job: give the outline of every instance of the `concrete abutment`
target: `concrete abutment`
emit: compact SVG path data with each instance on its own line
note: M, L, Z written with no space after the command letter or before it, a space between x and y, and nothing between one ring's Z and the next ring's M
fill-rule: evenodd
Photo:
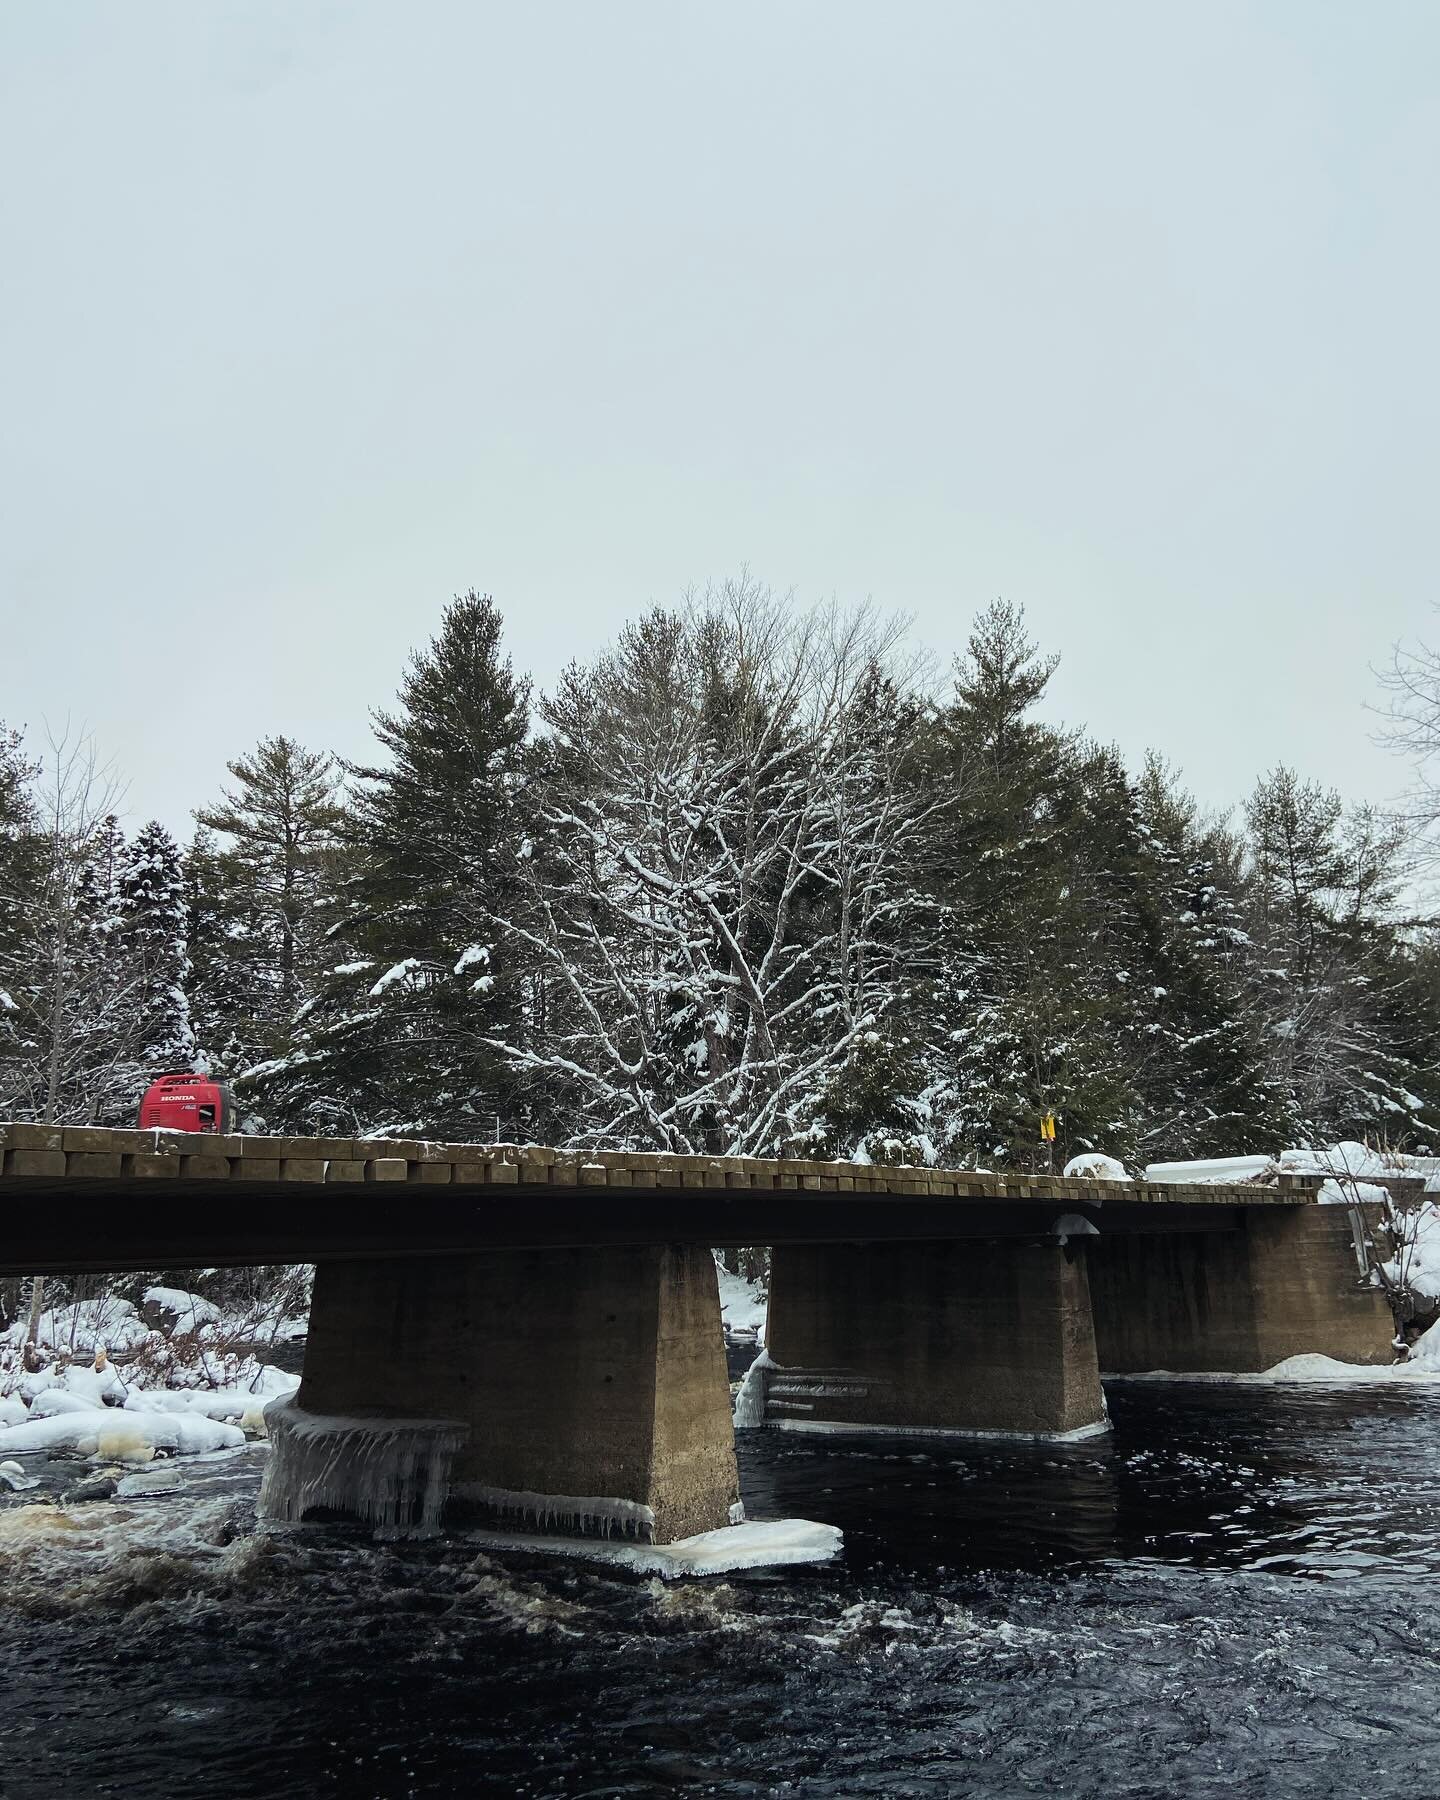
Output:
M1043 1238L777 1247L773 1253L764 1423L793 1428L925 1431L1051 1437L1103 1430L1105 1423L1084 1250L1050 1235Z
M1360 1365L1390 1363L1395 1325L1384 1293L1368 1282L1355 1232L1375 1235L1384 1213L1379 1206L1352 1207L1310 1204L1246 1210L1227 1231L1102 1236L1090 1240L1090 1278L1100 1365L1106 1373L1175 1372L1260 1372L1296 1354L1319 1354Z
M326 1262L318 1266L302 1384L276 1441L266 1503L273 1516L299 1517L305 1493L323 1494L326 1509L374 1520L375 1445L401 1439L412 1421L431 1460L425 1467L433 1491L435 1453L445 1457L443 1515L521 1529L585 1531L665 1543L731 1523L738 1514L738 1487L715 1269L707 1247L678 1246L489 1252L451 1258ZM325 1471L314 1460L324 1444Z

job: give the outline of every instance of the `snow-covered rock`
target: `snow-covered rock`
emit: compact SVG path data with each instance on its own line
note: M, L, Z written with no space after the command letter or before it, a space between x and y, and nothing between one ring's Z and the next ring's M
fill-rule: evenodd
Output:
M28 1416L31 1421L78 1414L93 1414L101 1409L102 1403L81 1394L72 1392L62 1385L57 1384L45 1389L35 1397L30 1406Z
M1440 1321L1433 1325L1412 1345L1407 1365L1434 1371L1440 1377Z
M249 1436L264 1437L268 1435L263 1409L273 1394L243 1390L159 1390L132 1392L125 1401L126 1411L192 1415L234 1422ZM283 1393L294 1389L279 1389Z
M85 1457L124 1462L145 1462L162 1453L187 1457L244 1445L246 1436L238 1426L191 1413L171 1414L91 1407L79 1412L67 1411L48 1418L33 1418L0 1431L0 1446L7 1457L61 1451Z
M74 1362L64 1370L60 1383L66 1392L96 1405L120 1403L125 1398L127 1388L114 1366L106 1360L101 1360L92 1366Z
M193 1332L205 1325L220 1322L221 1310L213 1303L187 1290L157 1285L147 1288L142 1297L142 1305L167 1332Z
M1090 1152L1073 1157L1065 1166L1063 1173L1065 1178L1083 1178L1107 1181L1128 1182L1132 1179L1123 1164L1116 1159L1100 1152Z

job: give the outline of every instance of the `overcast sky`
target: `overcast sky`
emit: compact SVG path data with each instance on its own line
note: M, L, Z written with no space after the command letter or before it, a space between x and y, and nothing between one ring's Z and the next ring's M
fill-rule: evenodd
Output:
M775 587L911 613L918 637L947 659L990 597L1014 598L1062 663L1052 711L1139 756L1160 745L1208 804L1242 797L1259 770L1283 759L1359 798L1392 794L1405 772L1373 739L1371 664L1431 626L1435 566L1440 5L1156 3L577 5L69 0L0 10L0 716L14 723L84 721L130 777L129 813L182 827L224 779L224 761L273 731L352 755L454 590L489 589L505 609L513 657L545 683L640 609L747 563Z

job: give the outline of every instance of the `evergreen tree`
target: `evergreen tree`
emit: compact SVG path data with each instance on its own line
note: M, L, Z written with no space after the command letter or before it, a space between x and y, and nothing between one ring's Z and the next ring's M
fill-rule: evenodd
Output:
M23 1000L34 973L26 961L29 942L27 924L41 892L43 858L39 811L32 788L41 766L25 754L21 733L0 724L0 1114L19 1117L25 1085L23 1071L31 1056Z
M1407 1045L1386 1033L1403 1010L1404 958L1397 904L1405 875L1402 832L1364 807L1346 816L1339 796L1281 767L1259 782L1246 807L1251 862L1248 907L1257 948L1256 977L1264 1008L1271 1077L1287 1091L1298 1129L1311 1141L1378 1135L1394 1142L1424 1130L1422 1097L1413 1092L1420 1073Z
M306 1122L474 1139L493 1137L498 1119L519 1130L525 1103L506 1062L486 1041L521 1031L519 972L491 957L494 914L508 906L513 855L523 831L523 782L531 689L501 653L501 615L489 597L470 591L448 605L433 643L413 657L394 710L374 713L374 733L389 759L381 765L347 767L354 789L343 835L350 859L329 924L330 971L290 1053L262 1072L257 1089L267 1114Z
M163 826L153 820L141 828L122 855L115 889L118 950L129 970L136 1027L137 1089L161 1071L189 1069L197 1059L186 991L189 968L185 892L178 846Z
M202 873L212 885L211 903L224 915L226 925L244 923L235 936L213 942L207 976L231 988L242 974L255 982L247 1022L236 1021L240 1042L254 1042L272 1057L288 1049L318 970L335 872L335 850L343 818L333 760L282 735L262 739L253 752L227 765L235 783L219 805L196 811L197 826L229 839L225 855L217 857L208 838L201 843ZM231 948L241 968L223 976L213 959Z
M266 899L256 891L249 862L238 850L221 850L213 833L199 826L184 860L186 939L190 963L187 996L195 1039L208 1066L217 1073L233 1076L273 1055L279 1047L273 1002L277 989L273 932L266 927L271 916Z
M1220 824L1201 825L1195 806L1157 756L1150 755L1138 786L1142 821L1150 843L1162 933L1154 986L1147 997L1151 1013L1150 1052L1139 1073L1147 1159L1158 1160L1227 1155L1289 1143L1295 1132L1288 1092L1269 1073L1262 1012L1254 982L1254 945L1244 924L1240 847Z
M998 601L979 616L956 671L953 699L938 721L936 753L956 800L946 819L954 822L939 853L938 895L948 920L949 992L938 995L938 1015L948 1029L936 1094L950 1156L1021 1164L1034 1160L1041 1114L1056 1112L1069 1148L1111 1144L1134 1129L1124 1107L1120 1052L1111 1032L1108 975L1096 947L1107 926L1086 883L1087 832L1098 832L1109 764L1068 735L1033 718L1058 662L1041 656L1026 632L1023 609Z

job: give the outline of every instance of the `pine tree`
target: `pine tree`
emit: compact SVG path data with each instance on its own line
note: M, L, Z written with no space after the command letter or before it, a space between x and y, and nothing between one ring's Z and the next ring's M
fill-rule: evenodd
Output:
M269 906L256 890L249 861L239 850L222 850L210 830L198 827L184 861L186 939L190 962L187 998L197 1045L208 1067L218 1074L234 1076L276 1053L285 1041L278 1042L274 1003L277 986Z
M337 778L333 759L280 735L262 739L254 751L227 764L236 786L225 791L221 804L196 811L197 826L228 839L227 854L201 871L215 880L215 900L230 921L245 920L245 930L231 942L248 976L258 977L246 1024L239 1025L239 1041L259 1041L269 1057L287 1050L318 971L336 867L336 846L344 814L337 797ZM200 854L212 856L211 845L205 842Z
M1272 1078L1286 1089L1299 1130L1312 1141L1372 1135L1398 1142L1425 1130L1422 1097L1413 1092L1420 1074L1407 1046L1389 1036L1404 983L1398 900L1405 877L1403 832L1363 807L1346 816L1339 796L1280 767L1259 782L1246 807L1250 857L1249 907Z
M186 991L189 968L185 895L179 848L165 827L153 820L141 828L122 855L116 885L118 951L130 971L136 1027L137 1088L160 1072L189 1069L197 1059Z
M937 895L948 919L949 991L936 997L949 1045L937 1070L936 1101L944 1115L948 1154L965 1159L1021 1163L1032 1160L1042 1112L1056 1111L1075 1147L1090 1148L1099 1132L1113 1138L1117 1101L1104 1078L1116 1059L1104 1036L1104 981L1090 946L1096 925L1077 877L1087 818L1085 757L1076 739L1033 718L1059 660L1040 656L1026 631L1023 608L997 601L978 617L956 671L953 699L938 721L936 756L956 796L947 840L940 849Z
M1268 1071L1264 1018L1255 984L1255 949L1243 919L1242 849L1221 824L1200 822L1195 806L1157 756L1151 755L1138 787L1142 819L1150 846L1161 939L1152 994L1151 1050L1140 1079L1147 1159L1160 1161L1278 1149L1294 1138L1294 1119L1286 1089Z
M20 1117L26 1083L22 1073L31 1055L23 1001L34 974L28 958L29 938L27 927L42 888L43 843L33 785L40 773L40 765L25 754L21 733L0 724L0 1115Z
M490 598L470 591L448 605L433 643L413 657L394 710L374 713L374 733L389 759L381 765L347 767L354 788L344 833L350 868L338 890L327 939L330 968L292 1052L263 1073L259 1088L267 1115L312 1123L476 1139L519 1128L526 1105L508 1065L486 1040L521 1029L518 970L491 955L495 913L507 907L514 851L521 836L530 688L501 653L501 615Z

